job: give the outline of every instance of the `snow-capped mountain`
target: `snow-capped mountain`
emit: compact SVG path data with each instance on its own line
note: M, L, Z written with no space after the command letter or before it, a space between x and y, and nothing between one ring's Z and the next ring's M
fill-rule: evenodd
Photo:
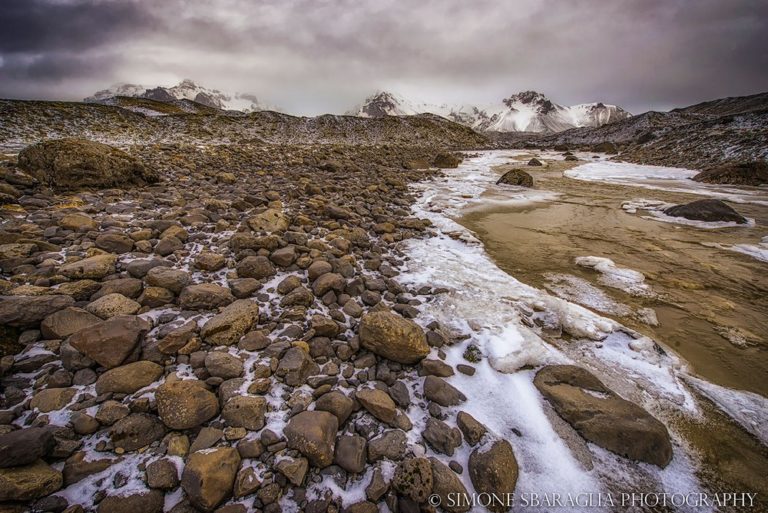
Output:
M99 91L83 101L90 102L102 103L118 96L136 97L168 102L176 100L190 100L207 106L224 110L235 110L247 112L269 110L269 107L261 103L254 95L241 93L228 94L215 89L205 88L186 78L173 87L149 87L141 85L123 83L114 85L107 89Z
M615 105L607 105L599 102L567 106L555 104L544 95L533 91L521 92L503 100L501 104L484 106L436 104L413 102L400 95L384 91L369 97L361 104L346 114L367 117L413 115L423 113L432 113L472 127L477 130L507 132L558 132L572 128L585 126L596 127L630 117L630 113Z

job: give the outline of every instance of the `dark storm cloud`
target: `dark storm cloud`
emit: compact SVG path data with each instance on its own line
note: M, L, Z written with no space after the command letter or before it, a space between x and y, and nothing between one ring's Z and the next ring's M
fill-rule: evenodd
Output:
M23 53L67 50L71 51L91 49L99 45L113 42L128 34L137 33L155 24L142 7L140 3L135 1L98 1L3 0L0 8L0 52L5 53L19 52Z
M721 96L747 94L768 89L768 2L761 0L519 0L513 2L494 0L219 0L110 1L106 0L3 0L0 15L0 96L16 95L78 98L117 81L169 85L186 76L208 86L253 93L292 112L309 113L344 110L377 88L389 88L424 100L475 103L495 102L521 89L537 89L563 104L599 100L623 105L635 112L672 107Z
M138 36L160 26L159 21L151 17L142 4L136 1L72 0L3 0L0 4L0 96L32 98L70 98L66 90L69 85L78 84L89 88L101 82L120 62L119 55L120 47L126 39Z

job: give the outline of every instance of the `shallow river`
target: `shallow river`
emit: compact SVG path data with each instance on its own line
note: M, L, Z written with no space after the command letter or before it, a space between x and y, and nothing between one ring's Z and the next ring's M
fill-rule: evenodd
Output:
M469 396L466 409L500 435L513 441L521 469L518 492L649 491L681 492L737 490L759 493L763 501L768 495L768 399L768 337L765 324L768 314L768 191L763 189L703 186L687 179L693 172L607 162L604 155L577 154L582 161L572 164L556 153L537 153L545 166L524 166L533 155L522 151L483 152L442 177L416 185L421 195L414 212L433 221L437 236L405 243L410 258L400 279L415 285L441 286L450 290L426 308L426 322L434 318L467 338L463 343L446 350L448 363L462 363L467 345L475 345L483 355L475 378L457 375L450 380ZM624 460L582 441L562 426L531 383L537 365L568 362L586 367L624 397L639 403L669 426L675 447L673 462L665 470ZM744 226L675 223L660 212L667 204L688 202L705 197L726 199L751 221ZM534 189L494 185L499 176L510 167L522 167L535 178ZM525 317L532 313L539 328L531 328Z

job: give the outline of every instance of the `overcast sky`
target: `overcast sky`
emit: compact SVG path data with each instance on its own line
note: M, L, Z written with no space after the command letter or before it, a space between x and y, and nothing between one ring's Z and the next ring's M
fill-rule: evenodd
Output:
M562 105L598 101L618 104L637 114L650 109L661 110L719 97L768 91L768 0L205 0L0 0L0 98L80 99L117 82L171 86L184 77L223 91L251 93L289 113L309 114L343 112L377 89L393 90L429 102L494 103L520 90L536 89Z

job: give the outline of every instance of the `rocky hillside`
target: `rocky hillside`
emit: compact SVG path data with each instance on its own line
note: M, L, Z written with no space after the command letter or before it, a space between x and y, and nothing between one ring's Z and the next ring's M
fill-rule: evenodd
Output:
M433 115L405 117L365 118L327 115L312 118L292 116L270 111L255 112L248 114L220 111L195 104L195 113L180 112L187 103L181 104L141 100L143 109L164 109L168 115L149 115L116 105L60 102L0 100L0 148L16 150L45 138L80 137L124 147L137 144L184 142L190 144L264 143L313 144L317 143L426 145L460 149L481 147L489 143L488 138L464 126Z
M722 99L664 112L649 112L597 128L578 128L547 136L529 136L510 138L501 133L494 137L500 144L513 146L528 145L540 147L566 146L570 148L592 148L601 143L614 143L621 151L619 159L637 163L683 167L706 170L728 163L768 159L768 147L765 143L768 138L768 93L746 97Z
M400 95L388 92L379 92L369 97L360 105L349 111L348 114L364 117L405 116L427 113L438 115L481 131L498 132L524 132L547 133L559 132L576 127L597 127L630 117L629 113L619 107L598 102L571 106L557 105L540 93L533 91L525 91L508 97L497 105L478 106L468 105L432 104L412 101Z

